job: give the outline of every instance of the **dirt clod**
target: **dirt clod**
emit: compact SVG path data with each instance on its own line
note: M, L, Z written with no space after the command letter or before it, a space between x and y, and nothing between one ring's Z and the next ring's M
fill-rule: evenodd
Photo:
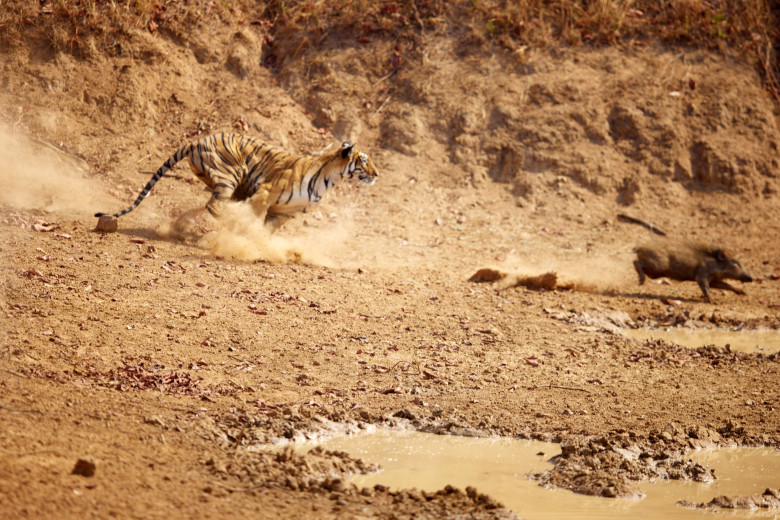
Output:
M100 232L109 233L113 233L117 231L118 227L118 219L110 215L105 215L98 218L95 230Z
M72 474L76 475L80 475L86 477L91 477L95 475L96 469L96 465L93 461L85 459L79 459L73 467Z
M767 488L763 493L746 496L721 496L713 498L709 503L693 503L689 501L682 501L678 502L678 506L700 509L706 509L716 511L722 509L745 509L749 510L762 509L780 509L780 491L772 488Z

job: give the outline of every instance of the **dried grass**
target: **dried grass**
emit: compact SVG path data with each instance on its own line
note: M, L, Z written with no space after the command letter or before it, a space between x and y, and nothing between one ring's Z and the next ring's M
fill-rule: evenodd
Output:
M570 45L641 45L653 40L694 47L719 48L726 46L754 55L769 89L778 97L778 60L775 49L779 41L777 14L773 14L770 0L664 0L660 1L607 0L408 0L375 2L366 0L276 0L260 3L249 0L218 2L210 0L182 0L174 3L157 0L50 0L43 3L26 0L0 0L0 49L20 45L35 33L48 39L55 50L85 55L92 49L110 54L121 52L121 41L128 31L139 29L170 34L187 40L200 23L219 23L231 26L262 25L272 30L299 30L301 39L314 36L350 34L363 43L376 37L397 40L411 38L422 44L421 35L433 31L446 31L473 42L497 43L510 48L521 46Z

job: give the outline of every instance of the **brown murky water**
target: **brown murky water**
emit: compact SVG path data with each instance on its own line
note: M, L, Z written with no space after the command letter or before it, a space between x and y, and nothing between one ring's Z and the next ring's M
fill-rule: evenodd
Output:
M334 438L322 443L325 448L341 450L382 466L383 470L377 474L353 477L352 481L362 487L380 483L395 489L414 488L435 491L449 484L461 488L473 486L497 499L524 519L532 520L553 519L613 519L640 518L644 520L663 519L711 519L714 513L678 507L676 501L708 502L718 495L747 495L761 492L767 487L780 487L780 451L764 448L729 448L691 452L690 458L714 468L718 480L712 483L672 482L645 483L642 487L647 496L639 500L611 499L579 495L565 490L547 490L524 475L550 468L549 458L560 453L559 444L505 439L480 439L428 434L410 431L378 431ZM723 511L716 518L778 518L780 512L754 511Z
M658 329L638 329L621 329L621 334L632 339L643 340L655 340L659 339L685 347L694 348L709 345L715 345L725 347L728 343L732 351L738 351L752 353L772 353L780 351L780 330L765 329L753 330L732 331L720 329L692 329L680 328Z

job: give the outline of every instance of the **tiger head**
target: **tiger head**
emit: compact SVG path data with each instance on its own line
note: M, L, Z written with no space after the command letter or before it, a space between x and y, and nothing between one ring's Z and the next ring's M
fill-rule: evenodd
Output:
M367 154L358 150L356 146L348 142L344 142L340 150L341 158L350 160L344 171L351 179L356 173L359 180L368 184L373 184L378 174L378 172L371 159Z

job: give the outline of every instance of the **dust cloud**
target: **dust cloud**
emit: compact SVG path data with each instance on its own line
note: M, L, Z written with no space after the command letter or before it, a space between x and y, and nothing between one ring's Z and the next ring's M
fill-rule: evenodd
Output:
M207 249L215 256L246 262L262 261L273 263L298 263L331 267L335 267L335 258L339 250L343 249L345 241L351 234L349 222L326 228L318 228L310 233L296 233L295 237L285 236L283 232L273 234L254 213L250 205L245 203L231 203L223 205L223 213L216 221L216 229L205 234L198 240L198 244ZM183 225L180 220L163 226L157 232L162 236L170 236Z
M500 275L493 279L497 288L501 289L521 285L537 288L559 288L600 294L618 292L636 282L629 251L611 254L606 252L575 259L555 258L539 258L532 260L515 257L508 258L496 270Z
M22 210L41 210L51 212L66 212L75 217L90 217L98 208L116 202L102 191L100 187L88 178L86 171L78 163L77 159L57 150L53 145L33 141L0 125L0 205Z

